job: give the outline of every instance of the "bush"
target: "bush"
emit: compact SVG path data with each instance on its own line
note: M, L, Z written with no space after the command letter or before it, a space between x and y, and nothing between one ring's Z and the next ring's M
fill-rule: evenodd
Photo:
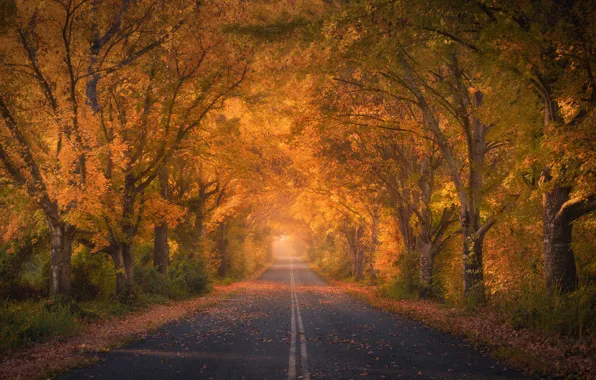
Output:
M85 249L84 251L74 255L72 261L72 284L73 298L78 301L87 301L95 299L101 299L106 300L112 297L115 292L115 272L113 262L111 258L105 254L99 253L88 253Z
M150 266L136 266L134 276L134 281L139 287L142 291L149 294L153 294L166 295L168 292L168 278L162 274L158 273L156 269Z
M170 268L169 275L173 282L181 286L190 294L201 294L209 290L209 278L204 264L202 260L198 258L189 259L181 257L174 260Z
M391 298L402 299L417 298L419 294L418 257L413 251L409 253L403 253L398 256L396 263L399 273L393 284L390 285L389 290Z
M144 294L161 296L176 300L185 298L189 295L189 291L186 288L184 283L176 279L172 278L171 274L165 275L159 273L153 266L139 266L135 271L135 283Z
M417 299L419 296L418 292L413 288L411 283L404 281L401 277L397 277L392 283L380 286L379 289L380 293L382 296L397 300L410 299Z
M500 305L505 312L511 324L516 328L532 328L545 331L549 333L582 339L596 336L596 287L583 287L572 293L560 295L559 294L551 295L541 291L531 291L520 289L516 296Z
M3 303L0 307L0 351L5 351L8 349L30 344L34 342L42 342L52 337L61 336L65 336L73 334L76 330L77 325L75 316L71 310L70 306L57 303L50 302L51 307L48 307L48 303L27 301L20 303Z
M116 296L116 300L121 303L127 305L132 305L138 302L142 293L140 286L136 282L128 285Z
M35 255L35 247L30 241L19 246L15 244L13 253L9 253L0 247L0 299L22 300L42 296L43 292L38 288L24 279L23 276L27 269L29 263Z

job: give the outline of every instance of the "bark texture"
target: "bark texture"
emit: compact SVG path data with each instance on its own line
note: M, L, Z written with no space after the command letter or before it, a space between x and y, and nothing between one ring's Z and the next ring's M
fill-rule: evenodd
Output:
M217 230L217 249L221 260L220 265L218 269L218 275L221 277L226 277L228 273L228 262L229 260L227 252L228 244L225 233L226 232L225 223L221 222Z
M52 296L64 295L71 296L71 270L72 246L74 238L74 228L63 222L48 220L48 226L50 230L51 247L50 268L50 291Z
M548 192L543 195L543 222L544 244L544 260L546 283L547 288L552 291L557 290L563 292L569 292L576 289L578 281L573 249L572 248L572 217L566 212L561 212L564 205L568 202L571 189L567 187L555 186L552 191Z
M153 264L159 273L166 274L170 259L169 255L168 234L168 225L167 221L163 221L158 225L154 227L154 241ZM159 176L161 188L161 194L164 199L167 200L169 196L168 177L168 171L165 166L161 171Z

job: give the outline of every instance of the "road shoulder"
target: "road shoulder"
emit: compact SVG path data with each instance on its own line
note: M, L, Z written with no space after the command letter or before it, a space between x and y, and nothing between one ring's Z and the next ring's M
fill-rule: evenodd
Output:
M372 306L422 322L428 326L464 339L475 347L485 349L493 356L511 367L528 373L549 376L577 376L581 378L596 378L596 347L583 346L562 337L553 338L539 332L526 329L515 329L504 321L496 312L486 309L482 309L471 312L434 301L416 300L396 300L382 296L377 287L332 279L311 265L313 270L330 284L339 288L346 293Z

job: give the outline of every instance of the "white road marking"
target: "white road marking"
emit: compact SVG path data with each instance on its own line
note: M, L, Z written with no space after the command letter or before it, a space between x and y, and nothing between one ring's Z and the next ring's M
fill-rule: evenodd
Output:
M305 380L309 380L310 376L308 371L307 350L307 345L306 340L302 318L298 301L296 292L294 290L294 295L296 306L297 315L300 338L301 350L301 364L303 379Z
M292 261L290 261L290 272L291 294L291 327L290 350L289 359L288 376L288 380L296 380L296 324L294 302L293 285Z
M288 379L292 380L296 379L296 326L295 321L298 320L299 333L300 337L301 359L301 364L302 380L310 380L310 375L308 369L308 362L305 332L296 291L292 257L290 257L290 272L291 294L291 309L292 315L291 317L292 331L290 347L290 355L288 375Z

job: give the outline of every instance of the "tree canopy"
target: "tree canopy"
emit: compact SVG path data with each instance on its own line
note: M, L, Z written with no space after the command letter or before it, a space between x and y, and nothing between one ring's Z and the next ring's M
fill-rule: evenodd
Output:
M271 257L271 242L280 236L293 236L298 251L332 275L399 288L406 295L472 304L513 302L520 292L545 293L553 297L591 289L596 287L595 228L596 219L595 8L583 1L360 1L236 1L206 2L186 0L49 0L0 3L0 271L4 271L0 293L7 298L20 298L30 288L35 294L86 298L80 271L89 275L85 281L124 301L137 297L149 271L164 278L184 278L187 289L196 286L185 273L200 267L206 278L240 278L263 267Z

